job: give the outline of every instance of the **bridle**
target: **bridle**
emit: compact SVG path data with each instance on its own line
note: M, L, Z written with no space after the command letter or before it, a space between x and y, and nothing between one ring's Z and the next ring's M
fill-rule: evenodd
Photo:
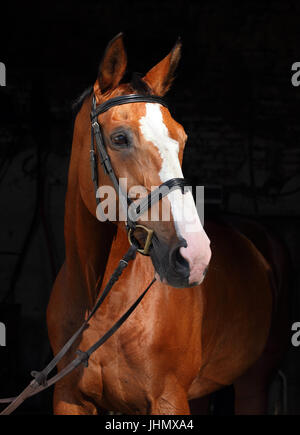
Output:
M95 95L92 96L91 123L91 137L90 158L92 178L94 185L97 205L100 204L100 200L97 196L97 192L99 187L98 178L97 155L106 174L108 174L118 195L124 211L127 217L127 221L126 225L129 243L138 243L134 236L134 231L138 228L146 232L147 237L143 248L138 247L137 251L144 255L149 255L153 234L153 230L141 225L137 224L138 218L154 204L174 190L181 189L184 194L184 186L188 186L188 181L183 178L172 178L163 183L136 204L131 199L121 188L117 177L113 168L106 148L101 126L98 120L98 116L116 106L127 104L144 102L149 103L157 103L167 108L167 104L160 96L150 95L129 94L112 98L97 106ZM97 150L94 145L94 139L95 137ZM100 206L100 214L102 210Z
M44 390L57 382L81 365L87 367L90 356L116 332L138 306L156 279L155 277L143 292L114 325L86 351L76 350L77 356L65 367L50 379L48 377L50 373L62 359L85 329L89 327L90 320L102 304L113 286L128 265L129 261L134 260L137 251L144 255L149 255L153 234L153 230L137 224L138 218L154 204L174 190L181 189L185 193L184 186L189 185L185 178L174 178L166 181L147 196L141 199L138 203L134 203L120 188L118 179L111 164L106 148L100 125L98 121L98 116L113 107L125 104L141 102L157 103L167 107L166 103L158 96L147 96L135 94L130 94L112 98L97 106L95 96L92 97L91 123L91 137L90 160L97 205L101 203L97 196L98 184L98 172L97 161L98 157L105 171L109 175L127 216L126 224L130 246L127 252L120 261L89 314L80 327L65 344L43 370L31 372L33 379L25 389L16 397L12 398L0 399L0 403L10 403L0 414L7 415L11 413L17 408L28 398ZM143 248L139 248L133 232L138 228L143 230L148 234ZM101 280L96 285L95 295L100 291ZM96 141L97 151L94 146L94 137Z

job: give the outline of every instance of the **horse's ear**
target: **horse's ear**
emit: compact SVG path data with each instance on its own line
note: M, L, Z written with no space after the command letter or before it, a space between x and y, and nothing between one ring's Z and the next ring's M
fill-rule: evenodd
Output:
M100 65L98 75L96 82L94 86L94 92L97 100L100 95L109 90L117 87L123 76L125 72L127 64L127 57L123 42L123 34L119 32L109 43L107 47Z
M178 39L175 45L169 54L161 61L156 65L145 75L143 79L150 87L156 95L161 96L165 95L171 86L174 79L174 74L180 59L181 53L181 48L182 44L180 39Z

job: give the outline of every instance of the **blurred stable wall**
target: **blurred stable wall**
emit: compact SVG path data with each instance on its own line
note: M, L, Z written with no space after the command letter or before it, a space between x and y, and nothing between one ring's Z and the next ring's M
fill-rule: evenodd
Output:
M183 41L183 54L176 81L168 97L174 117L183 124L189 136L184 161L184 173L194 184L222 187L223 197L218 212L238 213L258 219L273 228L286 243L290 251L294 269L291 292L292 306L292 322L300 319L300 302L298 291L300 276L298 271L300 234L298 230L300 211L299 89L291 85L291 65L300 60L299 35L300 4L296 1L272 1L260 0L239 2L227 1L111 1L92 1L76 5L70 1L47 5L23 6L16 11L14 4L1 6L1 42L0 61L7 65L7 87L0 87L0 188L1 202L0 265L0 297L2 302L20 304L21 313L18 345L0 349L3 355L1 367L1 394L14 394L28 381L30 369L40 369L50 357L45 321L45 311L53 280L64 259L63 225L64 201L72 137L72 122L71 103L83 90L95 81L98 65L107 42L121 30L125 33L129 61L128 70L144 73L169 52L179 35ZM296 372L300 359L300 350L291 347L282 369L287 376L288 413L300 413L300 375ZM23 412L51 412L50 395L45 394L22 407ZM11 361L16 361L13 371Z

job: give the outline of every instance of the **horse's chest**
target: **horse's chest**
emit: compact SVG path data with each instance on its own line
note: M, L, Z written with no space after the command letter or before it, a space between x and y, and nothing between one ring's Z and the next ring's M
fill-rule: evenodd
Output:
M164 378L172 372L176 378L180 377L188 384L196 374L199 366L199 340L183 329L175 326L171 327L165 316L158 316L156 323L141 317L130 320L97 352L93 373L93 383L98 386L102 385L102 403L107 404L113 403L116 408L126 412L145 410L149 403L149 398L160 395ZM101 376L99 370L101 366Z

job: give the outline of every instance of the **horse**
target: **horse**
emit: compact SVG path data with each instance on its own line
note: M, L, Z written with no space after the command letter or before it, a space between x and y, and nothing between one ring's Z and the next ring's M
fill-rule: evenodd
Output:
M236 387L237 412L246 413L250 397L254 402L250 412L265 412L265 405L261 397L265 376L258 376L257 382L253 381L253 367L261 366L266 359L278 360L272 357L275 349L265 350L270 339L272 322L274 274L269 262L251 240L233 226L213 221L202 224L191 192L178 188L150 207L158 209L159 219L137 221L154 234L148 255L137 254L93 318L58 366L59 372L68 364L77 348L85 351L117 321L155 275L156 281L135 311L112 337L90 357L88 367L80 367L57 383L54 390L53 407L55 414L100 414L106 410L127 414L176 415L190 414L190 401L205 396L233 382ZM174 120L168 108L158 102L170 89L180 57L181 41L177 41L171 52L145 74L127 83L122 82L128 64L122 36L120 33L107 45L93 89L85 95L75 120L65 207L64 233L66 253L65 260L55 281L47 309L48 336L55 355L86 318L129 244L126 228L118 210L116 221L99 219L99 206L103 214L105 198L95 202L95 187L90 174L91 106L98 106L117 98L133 94L156 98L155 102L136 101L113 106L97 116L111 165L118 180L127 180L127 193L133 186L142 186L146 192L170 179L183 179L181 167L187 136L182 126ZM100 186L115 187L103 166L98 163L96 173ZM161 219L162 206L169 207L169 219ZM187 210L186 222L180 215L181 209ZM143 243L143 236L136 235L137 242Z

